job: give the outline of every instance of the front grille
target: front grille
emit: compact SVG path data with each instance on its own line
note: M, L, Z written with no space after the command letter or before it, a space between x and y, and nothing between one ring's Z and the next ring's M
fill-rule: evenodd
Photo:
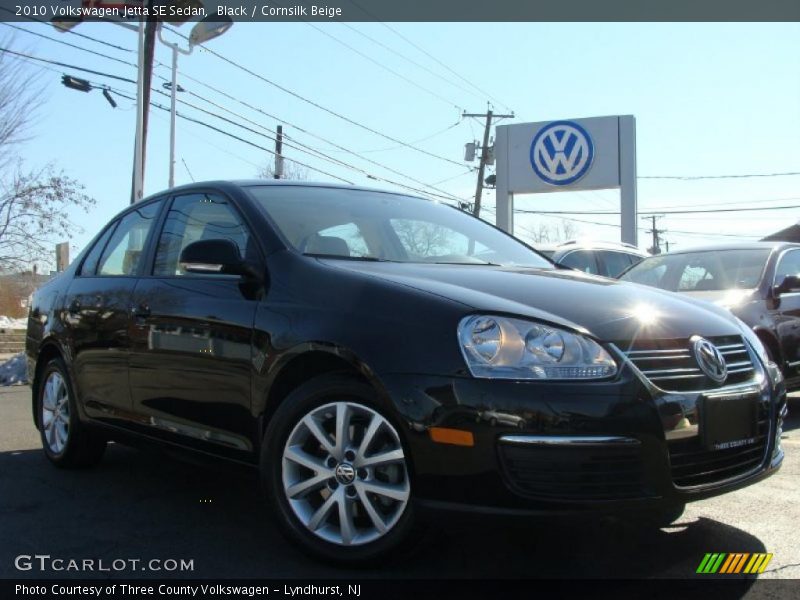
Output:
M763 463L768 445L769 433L768 412L764 408L760 413L754 443L745 446L720 450L709 450L703 447L698 437L686 440L670 442L668 446L673 482L677 487L690 487L707 485L744 475L754 470Z
M721 384L717 384L701 371L691 350L690 340L655 340L637 343L626 352L627 356L650 381L660 388L669 391L684 391L705 390L745 382L753 378L754 370L750 354L740 336L725 336L708 338L720 351L725 359L728 371L727 379Z
M638 446L626 447L559 447L514 445L500 443L499 450L504 475L510 488L520 495L547 500L611 500L635 498L654 495L645 484L644 471Z

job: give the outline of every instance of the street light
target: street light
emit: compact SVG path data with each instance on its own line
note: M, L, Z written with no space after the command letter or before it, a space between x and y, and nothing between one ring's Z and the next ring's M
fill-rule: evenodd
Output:
M158 37L160 42L172 50L171 80L170 129L169 185L169 189L174 187L175 155L176 121L176 96L178 91L177 78L178 53L188 55L192 53L194 46L202 44L222 35L234 24L229 17L213 15L195 24L189 35L189 49L183 49L178 44L165 41L162 35L162 29L159 24Z

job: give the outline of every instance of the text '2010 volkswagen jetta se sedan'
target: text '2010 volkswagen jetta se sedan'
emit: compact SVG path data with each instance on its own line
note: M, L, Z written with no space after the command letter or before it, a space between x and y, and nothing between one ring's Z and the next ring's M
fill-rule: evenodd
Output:
M256 181L199 183L171 190L137 203L111 221L67 270L37 291L30 311L27 345L34 415L47 457L57 466L78 468L98 461L108 440L146 441L257 466L279 522L290 538L317 556L339 561L373 561L410 539L421 508L498 512L522 515L615 513L661 525L678 517L685 503L750 485L778 469L783 458L779 439L786 403L782 377L751 330L724 310L655 289L560 269L518 240L450 206L405 195L348 187Z

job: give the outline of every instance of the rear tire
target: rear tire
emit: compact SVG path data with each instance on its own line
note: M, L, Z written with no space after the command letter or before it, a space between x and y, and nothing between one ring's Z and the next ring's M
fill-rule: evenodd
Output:
M95 465L101 460L106 447L106 440L80 422L76 399L65 364L61 358L54 358L48 362L43 371L37 389L37 414L39 429L45 455L51 463L60 468L83 468Z
M411 498L412 489L408 456L390 413L375 400L375 392L370 386L345 375L329 374L314 379L294 390L281 404L271 420L262 445L261 464L262 483L283 531L290 540L315 557L340 564L367 565L396 551L410 541L415 519Z

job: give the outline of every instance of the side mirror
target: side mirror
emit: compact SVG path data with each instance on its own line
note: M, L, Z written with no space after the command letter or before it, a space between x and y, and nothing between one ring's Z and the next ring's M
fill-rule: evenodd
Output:
M232 241L225 239L210 239L194 242L185 247L181 253L179 260L181 267L189 273L243 275L251 273L251 269L241 258L237 245Z
M778 296L785 293L794 292L800 292L800 276L794 275L787 275L775 285L774 290L775 295Z

